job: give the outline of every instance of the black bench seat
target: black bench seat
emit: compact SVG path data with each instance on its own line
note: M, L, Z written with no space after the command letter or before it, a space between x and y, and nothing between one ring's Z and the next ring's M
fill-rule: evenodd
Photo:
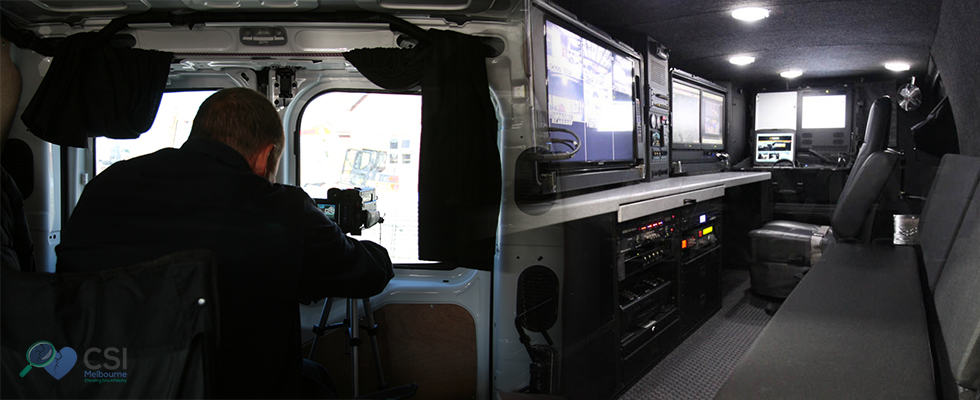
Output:
M910 247L894 247L889 244L865 244L833 243L824 256L790 295L739 364L718 395L718 399L776 399L797 398L840 399L935 399L930 341L915 251Z

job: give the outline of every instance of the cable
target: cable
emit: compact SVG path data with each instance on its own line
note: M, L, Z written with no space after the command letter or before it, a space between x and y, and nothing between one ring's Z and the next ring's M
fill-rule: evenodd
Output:
M581 148L581 142L579 136L574 132L568 129L552 127L546 128L550 132L559 132L566 133L574 137L574 139L551 138L550 134L547 143L565 145L571 150L567 152L543 153L538 153L534 155L535 159L540 160L547 160L551 161L560 160L564 160L572 158Z

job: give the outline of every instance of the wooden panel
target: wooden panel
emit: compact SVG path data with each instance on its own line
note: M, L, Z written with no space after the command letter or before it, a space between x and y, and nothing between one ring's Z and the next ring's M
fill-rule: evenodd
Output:
M415 382L419 387L415 399L476 399L477 365L475 324L469 313L460 306L437 304L392 304L377 310L375 316L380 326L378 338L386 380L391 387ZM340 396L351 395L350 360L344 333L338 330L328 334L320 341L314 360L326 366ZM359 352L361 395L379 390L377 375L370 343L366 332L362 331L363 342Z

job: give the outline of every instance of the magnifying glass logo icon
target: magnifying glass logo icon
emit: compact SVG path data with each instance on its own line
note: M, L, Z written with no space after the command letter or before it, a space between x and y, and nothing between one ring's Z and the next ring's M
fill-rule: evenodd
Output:
M35 343L30 346L27 351L27 357L28 365L23 368L19 375L22 379L32 368L45 368L53 362L57 353L53 344L50 342L41 340Z

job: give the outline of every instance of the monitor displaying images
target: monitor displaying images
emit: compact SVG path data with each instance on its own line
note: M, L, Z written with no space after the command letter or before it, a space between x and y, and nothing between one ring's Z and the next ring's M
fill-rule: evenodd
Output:
M701 104L701 144L714 144L719 145L723 144L723 129L724 97L706 91L702 93Z
M782 160L794 161L794 134L791 132L783 132L779 133L756 133L756 150L754 160L756 164L770 165Z
M688 149L724 149L724 138L726 130L725 110L726 104L725 94L714 89L709 89L708 84L696 83L678 79L674 79L671 87L672 142L675 148Z
M585 38L551 21L545 21L545 50L546 54L548 118L550 127L558 129L551 131L551 137L557 139L575 139L561 130L573 131L581 143L579 151L572 157L561 162L597 163L618 162L633 162L635 158L635 126L633 83L634 65L632 60ZM553 143L550 150L556 152L569 152L570 146Z
M701 93L699 89L675 81L672 89L673 137L673 143L678 144L700 144L700 129Z

